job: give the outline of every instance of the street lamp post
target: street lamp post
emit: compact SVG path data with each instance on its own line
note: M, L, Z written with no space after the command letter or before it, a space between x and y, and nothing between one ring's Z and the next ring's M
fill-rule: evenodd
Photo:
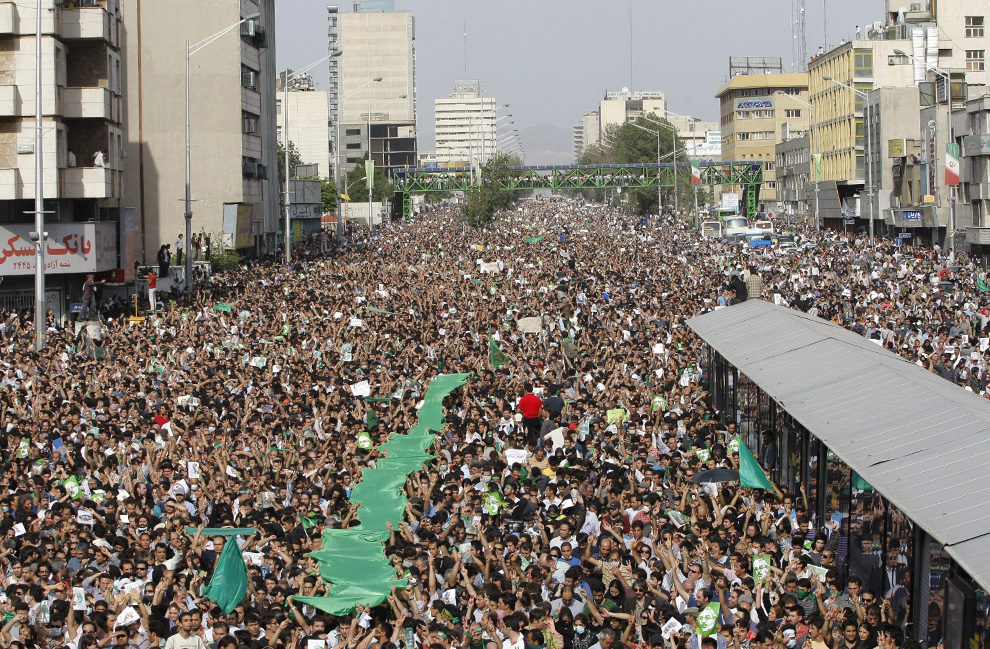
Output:
M947 121L948 143L955 143L954 130L952 122L952 91L951 78L949 72L925 62L925 67L937 75L943 77L946 83L947 105ZM957 199L956 195L957 187L948 185L950 207L949 224L949 230L952 236L947 235L947 247L954 252L955 248L956 206ZM900 49L895 49L893 54L907 57L914 61L914 57Z
M374 177L372 173L372 178L366 178L368 198L369 231L372 236L374 232L373 223L373 214L372 197ZM368 159L373 165L372 150L371 125L371 115L373 111L369 110L367 117L368 155ZM374 108L374 113L379 110L396 101L407 98L407 94L404 94L389 100Z
M289 110L289 93L288 89L290 81L294 80L320 64L332 58L339 56L344 52L337 50L290 74L286 69L283 81L283 137L285 165L284 194L284 203L285 207L284 222L285 262L288 266L291 262L290 210L291 196L289 188L290 170Z
M672 135L673 162L674 192L674 200L675 212L679 211L678 186L677 161L677 153L676 130L672 125L656 121L644 116L641 118L650 123L664 128L670 131Z
M859 90L853 87L838 81L829 76L824 76L823 80L832 82L854 93L862 99L864 103L864 118L866 122L867 152L867 175L868 195L870 203L869 226L869 231L870 245L875 246L874 225L874 193L872 167L873 163L872 136L872 129L870 117L872 111L870 106L868 93Z
M811 139L812 139L811 148L813 152L810 168L814 174L815 181L814 185L815 189L815 224L816 230L820 231L821 227L821 221L819 207L819 182L817 170L817 164L813 156L819 153L816 133L817 123L816 110L813 104L787 94L781 91L777 91L776 94L783 96L810 109L812 114L812 118ZM872 215L872 203L871 205L871 217Z
M357 92L374 83L382 81L383 77L376 77L371 80L363 84L340 98L338 101L337 113L335 127L335 182L337 195L337 217L336 232L338 240L343 238L343 219L341 198L342 194L346 194L346 190L341 193L342 179L340 170L341 166L340 145L340 123L343 105L343 101ZM369 135L369 157L370 155L370 133Z
M192 250L191 246L192 232L191 162L190 107L190 57L244 23L258 18L261 13L254 13L226 28L191 46L187 39L185 45L185 201L185 283L187 290L191 287L192 279Z
M660 177L660 157L661 153L660 132L639 125L634 122L629 123L636 128L637 128L653 135L657 138L657 161L658 167L657 171L658 177L658 215L662 215L662 188L659 181ZM675 182L676 180L676 167L675 169Z

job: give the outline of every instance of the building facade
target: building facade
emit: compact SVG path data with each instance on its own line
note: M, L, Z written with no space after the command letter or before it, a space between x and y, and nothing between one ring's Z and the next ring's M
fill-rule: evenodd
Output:
M818 57L809 64L809 80L810 96L816 120L813 124L821 153L821 172L824 182L822 191L836 192L837 196L829 196L828 206L839 205L839 209L823 208L822 217L834 228L842 224L828 219L869 219L871 202L862 193L867 190L867 163L874 172L879 169L881 148L867 146L867 133L879 117L872 114L870 128L866 125L863 94L880 87L906 87L914 84L914 67L906 56L896 54L895 50L910 52L910 41L896 40L855 40L843 44ZM836 81L854 88L858 93L839 85ZM880 219L880 212L875 210L874 219ZM913 104L916 117L918 103Z
M651 113L661 116L667 115L665 96L662 91L630 91L627 87L619 91L607 91L599 106L598 114L599 140L610 126L620 126L627 122L634 121L638 118Z
M300 157L302 164L317 164L319 177L331 177L333 173L331 162L331 125L329 111L328 93L324 91L317 91L312 84L290 84L288 94L288 128L285 127L286 115L286 107L282 105L286 94L279 92L276 100L277 112L277 139L285 147L286 139L293 144Z
M66 314L69 301L77 301L84 273L107 271L127 266L119 253L123 177L122 160L125 144L121 96L123 88L121 47L122 15L118 0L97 0L73 6L52 0L37 0L41 5L41 60L36 59L36 3L0 3L0 237L4 242L4 251L0 253L0 275L4 280L0 292L0 308L33 307L34 298L35 246L28 233L35 231L36 155L41 154L43 169L41 181L48 238L45 247L46 300L58 317ZM38 63L40 64L42 129L41 139L36 141L35 120Z
M449 97L436 99L434 103L435 120L436 156L438 163L443 164L453 161L473 160L475 165L482 165L497 153L497 102L495 97L485 95L478 80L457 80L454 85L454 91Z
M343 174L353 168L370 152L377 166L385 168L389 174L393 169L416 165L416 137L415 21L410 12L394 10L391 2L355 3L352 13L342 13L334 6L329 7L330 25L330 50L341 50L343 55L331 59L331 87L329 101L331 123L339 114L341 130L340 156Z
M808 75L804 73L764 73L740 74L733 76L718 89L716 96L720 102L721 161L762 163L764 167L764 181L759 204L760 211L773 212L783 209L778 204L775 145L807 132L811 120L809 112L795 102L787 103L787 96L808 103ZM723 192L732 192L733 188L723 187Z
M809 133L804 133L775 145L775 168L777 196L779 208L784 215L804 223L814 223L818 205L815 200L815 186L811 171L811 137Z
M178 234L185 232L183 199L185 192L184 110L176 96L185 83L185 39L195 44L253 14L260 14L190 56L190 113L193 232L210 234L216 248L216 242L244 251L274 252L281 223L276 134L274 0L219 0L205 4L187 0L175 0L169 3L142 3L137 0L123 0L124 14L133 17L124 40L126 89L124 110L129 138L124 168L130 179L125 188L124 205L133 208L138 241L134 242L140 261L153 262L160 244L175 242ZM188 15L197 15L191 24Z

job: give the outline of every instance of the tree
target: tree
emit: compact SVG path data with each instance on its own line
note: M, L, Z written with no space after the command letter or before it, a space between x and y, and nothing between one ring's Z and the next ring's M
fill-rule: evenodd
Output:
M284 189L286 176L285 171L285 149L283 144L279 141L278 146L279 182L279 187ZM296 167L303 163L301 158L293 142L289 141L289 162L291 175L290 178L294 177Z
M521 162L518 156L503 154L496 154L487 161L482 170L482 181L480 187L476 187L466 193L465 201L461 207L461 217L471 226L476 228L485 226L493 221L497 212L511 206L514 200L513 192L501 188L510 178L510 166L519 166Z
M332 213L336 211L338 196L335 180L330 178L321 178L321 186L322 208L323 213Z
M604 132L601 143L588 147L579 159L579 165L656 163L658 158L657 137L629 123L621 125L609 125ZM675 147L678 152L678 163L682 165L685 160L683 156L684 140L676 136L674 130L652 123L657 122L673 127L667 120L653 113L638 119L633 124L659 133L659 154L662 163L672 163ZM640 213L656 213L658 209L658 192L656 188L638 188L625 190ZM681 167L678 176L678 201L682 208L693 207L694 191L689 179L690 175ZM664 187L662 191L665 208L673 203L674 189ZM584 197L594 200L603 200L604 196L602 190L583 190ZM699 190L699 207L702 203L702 192L707 199L708 192Z
M369 159L367 152L345 178L345 185L341 193L345 193L350 197L352 202L367 202L367 192L365 162ZM383 197L391 195L391 185L383 169L376 166L374 173L374 184L372 190L372 201L381 201Z

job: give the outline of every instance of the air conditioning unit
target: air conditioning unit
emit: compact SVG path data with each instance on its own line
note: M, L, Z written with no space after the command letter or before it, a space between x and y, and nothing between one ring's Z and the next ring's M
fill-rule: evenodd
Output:
M257 29L257 25L256 21L252 19L244 22L241 25L241 36L255 37Z
M241 81L242 87L248 88L252 88L252 89L256 87L256 73L252 71L242 73L241 77L242 77Z
M257 118L243 118L242 123L242 132L246 134L255 134L257 131Z
M258 164L252 161L243 161L242 175L247 178L252 178L256 177Z
M919 12L924 11L924 4L920 2L910 3L910 12Z
M263 180L268 180L268 175L267 166L262 164L256 164L256 171L255 178Z

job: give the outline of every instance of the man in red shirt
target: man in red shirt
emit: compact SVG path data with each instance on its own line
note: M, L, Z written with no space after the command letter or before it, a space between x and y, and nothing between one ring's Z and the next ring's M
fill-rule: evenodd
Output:
M153 271L148 274L148 293L151 312L157 309L155 295L156 291L157 281L156 275Z
M524 387L524 393L521 397L519 403L518 408L523 417L523 425L527 430L530 437L535 438L539 434L542 422L540 418L540 413L542 406L542 400L533 393L533 385L527 382Z

